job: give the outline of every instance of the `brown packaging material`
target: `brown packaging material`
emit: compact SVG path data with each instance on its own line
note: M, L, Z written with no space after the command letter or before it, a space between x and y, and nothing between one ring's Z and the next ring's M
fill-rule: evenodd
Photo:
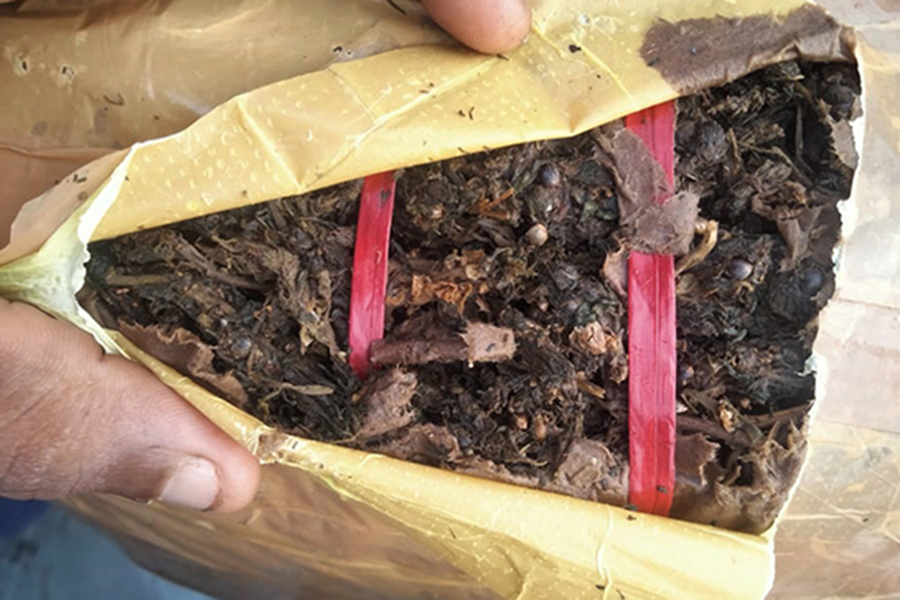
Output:
M486 481L279 434L100 328L73 300L82 280L87 241L333 184L365 174L528 140L571 135L675 96L685 77L664 79L642 54L646 32L661 21L770 14L730 23L755 23L769 40L741 69L795 56L798 48L820 55L847 52L846 33L796 1L694 2L534 2L534 29L522 49L503 57L479 56L439 42L445 37L422 25L420 8L403 2L406 18L386 3L357 1L339 8L325 0L208 7L186 0L165 3L89 2L64 12L52 2L26 1L18 13L0 14L4 51L0 82L15 108L0 118L0 165L32 164L33 173L8 189L13 204L46 187L70 165L86 165L25 207L0 258L0 294L33 302L91 332L105 347L144 363L267 464L262 491L252 506L235 517L211 516L107 497L83 498L70 502L81 514L116 533L143 563L173 578L226 597L495 598L760 598L772 583L772 538L743 535ZM865 89L866 135L842 252L838 297L825 313L817 348L822 376L809 465L777 532L781 598L889 593L898 590L895 507L900 418L884 407L900 355L891 342L900 303L895 235L897 170L900 142L898 16L872 5L860 30L859 49ZM270 34L310 23L302 15L315 15L320 26L300 49L295 37ZM217 43L266 37L259 49L224 58ZM176 131L233 94L251 91L215 108L180 134L112 150ZM790 30L805 13L818 30L801 44L806 25ZM130 61L124 80L109 66ZM700 46L716 28L694 32ZM109 53L109 38L131 51ZM347 52L375 56L346 63ZM710 83L718 74L708 64L702 78ZM28 104L38 89L49 101Z

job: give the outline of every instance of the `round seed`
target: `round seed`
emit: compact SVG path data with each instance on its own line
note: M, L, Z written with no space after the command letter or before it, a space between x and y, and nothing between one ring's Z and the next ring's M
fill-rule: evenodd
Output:
M824 284L824 276L822 272L817 269L809 268L804 270L801 276L801 284L803 292L810 297L813 296L819 292Z
M539 247L546 243L549 238L549 234L547 228L542 224L539 223L534 225L526 232L525 237L526 242L532 246Z
M728 271L729 275L735 279L740 280L744 280L750 277L753 272L753 265L748 261L738 258L730 260Z
M558 187L561 183L561 176L557 168L551 164L545 164L540 169L538 173L538 180L541 185L548 187Z

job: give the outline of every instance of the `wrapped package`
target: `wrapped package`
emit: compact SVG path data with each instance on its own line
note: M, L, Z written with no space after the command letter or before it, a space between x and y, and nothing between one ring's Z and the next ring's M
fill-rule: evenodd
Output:
M869 6L855 34L814 7L798 2L643 2L627 7L614 2L535 2L532 31L522 48L503 56L484 56L460 49L427 24L416 3L358 2L336 9L329 1L242 3L206 8L200 2L24 2L0 12L6 67L0 78L10 109L0 120L0 169L17 174L0 205L21 207L0 256L0 295L29 302L90 332L105 348L143 363L266 464L258 500L236 516L207 515L110 497L74 498L69 506L117 536L140 562L171 578L223 597L493 597L760 598L772 587L776 554L780 568L775 594L790 597L885 595L897 590L892 514L897 465L893 457L900 429L885 404L897 355L890 344L898 301L893 206L900 127L895 111L900 63L896 16L881 6ZM324 187L370 174L532 140L567 137L674 97L730 80L752 70L786 59L851 59L854 51L862 72L866 118L859 169L844 226L836 297L823 315L816 348L819 382L808 464L777 531L754 537L469 477L299 438L273 430L142 352L120 334L102 329L74 299L83 282L88 242Z

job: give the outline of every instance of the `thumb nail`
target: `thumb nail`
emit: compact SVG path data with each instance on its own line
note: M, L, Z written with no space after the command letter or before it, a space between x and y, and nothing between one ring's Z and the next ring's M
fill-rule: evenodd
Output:
M214 464L203 458L190 456L181 460L162 488L159 501L169 504L177 505L197 510L208 510L213 506L220 494L220 484L217 470Z

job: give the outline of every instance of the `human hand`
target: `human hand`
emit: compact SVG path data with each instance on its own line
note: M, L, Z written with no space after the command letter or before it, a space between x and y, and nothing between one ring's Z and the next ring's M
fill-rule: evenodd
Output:
M90 336L67 323L57 321L33 307L0 299L0 495L20 499L53 499L90 492L110 493L143 500L158 500L201 510L233 511L247 505L254 496L260 476L257 460L142 366L118 356L106 355Z
M520 44L528 33L531 23L530 9L520 0L421 0L424 7L434 21L459 41L468 46L483 53L493 54L512 50Z
M255 495L261 472L256 459L146 369L121 357L106 355L90 336L27 305L0 300L0 495L20 499L56 499L83 493L109 493L142 500L156 500L200 510L235 511L247 505ZM518 45L530 29L530 13L519 0L421 0L435 21L461 42L477 50L491 54L509 50Z

